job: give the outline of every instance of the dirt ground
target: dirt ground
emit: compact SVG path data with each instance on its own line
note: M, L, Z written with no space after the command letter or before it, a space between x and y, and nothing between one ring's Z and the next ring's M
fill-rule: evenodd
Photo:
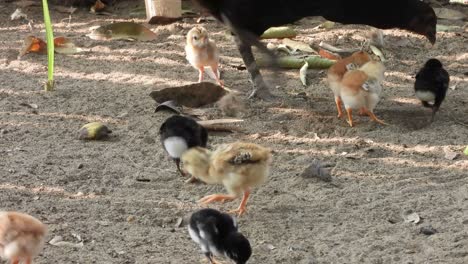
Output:
M252 263L468 263L468 157L462 153L468 142L468 35L466 30L458 33L439 33L437 43L432 49L424 38L399 30L385 30L387 68L383 99L376 108L376 115L390 124L383 127L357 115L357 126L351 129L344 120L337 118L332 94L325 82L325 71L309 70L307 88L301 85L297 70L281 71L276 79L265 73L279 99L273 103L246 99L248 107L241 126L246 133L210 134L209 145L244 140L268 146L275 150L271 173L266 183L254 191L248 206L248 213L239 220L240 229L249 239L253 249ZM10 21L9 16L16 8L15 3L0 2L0 210L14 210L26 212L44 221L49 227L48 241L59 235L72 243L84 242L82 247L58 247L47 244L36 263L202 263L203 258L185 227L177 227L177 221L199 208L196 201L205 195L224 191L222 186L186 185L158 142L158 126L171 114L166 112L154 113L155 102L148 96L153 89L196 82L198 73L186 61L184 51L185 35L196 23L193 17L167 26L148 26L159 35L153 42L95 41L88 38L89 27L116 21L131 21L130 11L142 6L143 1L119 2L113 11L114 16L96 16L81 8L68 19L68 15L52 11L55 34L68 37L88 52L72 55L56 55L56 92L42 91L47 69L47 56L29 54L18 60L18 51L24 37L28 35L44 36L41 7L34 6L23 9L35 23L32 32L25 21ZM451 87L434 123L430 124L430 110L423 108L415 98L413 90L414 75L426 60L432 57L441 59L451 76ZM297 39L315 45L322 41L344 48L359 48L370 28L364 26L340 25L328 30L315 28L321 21L314 17L294 24L300 34ZM223 79L228 87L239 90L245 96L251 89L247 71L230 66L243 63L232 40L226 35L224 26L214 21L203 22L220 48ZM104 121L114 132L108 141L86 142L76 139L77 130L89 121ZM315 158L331 166L332 182L299 176ZM422 219L418 224L404 222L404 216L410 212L416 212ZM438 231L432 236L420 234L420 228L431 226ZM219 110L210 108L206 118L223 118ZM236 207L238 201L212 207L227 210ZM446 153L460 154L454 159L446 159ZM39 109L31 109L23 104L36 104ZM140 14L135 21L145 22ZM468 8L452 7L465 12Z

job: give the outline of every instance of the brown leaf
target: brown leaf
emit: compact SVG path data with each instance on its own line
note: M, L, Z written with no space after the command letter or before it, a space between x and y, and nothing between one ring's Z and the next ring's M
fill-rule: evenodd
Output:
M19 57L21 57L28 53L37 53L46 54L47 52L47 45L42 39L32 36L28 36L24 39L22 47L20 50L18 58Z
M176 102L177 104L189 107L201 107L210 104L214 103L227 93L225 89L218 85L210 82L203 82L180 86L164 88L157 90L151 92L150 95L156 102L161 103L172 100Z
M72 14L78 9L74 7L57 6L54 6L54 10L55 10L61 13Z
M54 37L54 42L55 52L63 54L73 54L77 53L81 51L81 49L75 46L75 45L70 39L63 37L56 37L55 39Z
M100 1L102 0L97 0L94 5L90 8L90 11L93 13L95 13L103 11L106 6L105 4Z
M321 48L319 51L319 55L323 58L329 59L332 60L339 60L341 59L340 55L327 51Z

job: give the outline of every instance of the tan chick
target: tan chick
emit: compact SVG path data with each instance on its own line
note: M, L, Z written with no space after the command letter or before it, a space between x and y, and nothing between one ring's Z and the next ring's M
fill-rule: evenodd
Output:
M349 70L355 67L359 67L371 60L369 54L364 51L360 51L354 53L350 56L337 61L334 65L330 67L328 71L327 78L329 86L333 92L338 113L338 118L342 117L343 115L342 107L342 103L340 95L340 83L345 73Z
M382 91L382 82L384 78L385 67L381 62L375 61L369 61L357 70L351 70L346 73L341 81L340 90L340 95L346 109L348 118L348 123L351 127L353 126L352 111L354 109L358 109L363 113L368 115L373 120L381 124L386 125L383 121L377 118L373 112L374 109L380 100L380 96Z
M223 184L229 194L217 194L209 195L199 200L200 203L205 204L217 201L223 202L233 200L243 195L241 203L237 209L229 212L236 213L240 216L246 211L246 205L252 188L261 184L265 181L268 174L271 161L271 153L270 149L252 143L238 142L222 145L213 151L199 147L191 148L182 155L183 167L188 172L194 177L208 184Z
M199 26L196 26L189 31L187 35L185 50L186 54L186 58L193 67L199 71L199 78L198 82L202 82L204 77L204 71L205 67L210 67L214 74L216 80L222 87L223 84L220 78L218 67L219 61L219 54L216 45L213 41L209 39L207 30L203 27Z
M0 257L10 260L12 264L18 264L23 261L26 264L31 264L34 257L40 253L44 244L47 231L46 226L37 219L29 215L16 212L0 212Z

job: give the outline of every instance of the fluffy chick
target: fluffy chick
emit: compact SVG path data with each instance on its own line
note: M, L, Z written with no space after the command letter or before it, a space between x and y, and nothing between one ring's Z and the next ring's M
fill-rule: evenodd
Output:
M327 75L327 79L329 86L333 92L338 113L338 118L343 116L342 106L341 105L342 103L340 95L340 84L343 77L350 67L359 67L371 60L369 54L364 51L360 51L354 53L350 56L337 61L334 65L329 68Z
M416 76L416 80L414 85L416 96L422 103L424 107L432 108L432 115L431 122L433 122L435 115L444 99L445 99L446 93L448 89L450 78L448 72L444 69L442 64L439 60L435 59L429 59L425 64L422 69L418 72ZM430 101L433 104L429 104Z
M237 209L230 212L242 215L246 210L246 204L252 187L257 186L264 182L269 172L269 168L271 161L271 150L252 143L238 142L221 145L213 152L204 148L197 147L189 150L182 155L183 166L185 170L198 179L208 184L223 184L229 194L217 194L209 195L199 200L200 203L207 204L216 201L223 201L233 200L243 195L242 201Z
M375 61L369 61L358 69L349 71L344 75L340 85L340 94L348 115L348 122L351 127L353 126L352 111L354 109L358 109L363 113L367 114L373 120L381 124L386 124L374 115L373 110L380 100L380 96L382 89L381 83L382 83L384 77L385 67L381 62Z
M0 257L4 259L9 259L12 264L18 264L22 261L27 264L31 264L34 257L38 255L42 249L47 231L46 226L37 219L29 215L17 212L0 212Z
M161 126L159 132L161 143L166 151L176 164L178 170L181 175L185 177L185 173L180 169L180 158L184 152L193 147L206 147L208 138L208 134L205 128L197 123L196 121L191 118L178 115L174 115L165 120ZM195 178L191 177L187 182L194 182Z
M186 42L185 50L186 54L186 58L189 62L194 68L198 69L199 73L199 78L198 82L202 82L204 75L204 69L207 65L212 69L215 78L220 85L223 86L223 84L220 78L218 67L219 61L219 54L216 45L213 41L209 39L207 30L203 27L199 26L196 26L189 31L187 35Z
M202 251L212 264L220 263L214 259L214 256L226 256L237 264L245 264L250 257L252 253L251 247L249 241L242 234L238 232L238 226L236 220L231 216L213 209L205 208L207 209L202 209L192 214L188 228L191 238L200 246Z

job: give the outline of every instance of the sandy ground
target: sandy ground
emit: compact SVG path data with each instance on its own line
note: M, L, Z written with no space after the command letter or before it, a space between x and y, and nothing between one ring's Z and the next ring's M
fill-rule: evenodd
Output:
M383 101L376 108L376 114L390 124L382 127L359 116L356 128L349 128L344 119L337 119L332 94L324 81L325 71L309 70L307 87L302 87L296 70L282 71L276 79L274 93L280 97L276 102L249 101L242 127L246 134L210 134L209 145L244 140L269 146L276 151L269 180L254 192L248 207L248 214L240 219L240 228L253 245L252 263L468 263L468 158L461 153L468 142L468 48L467 33L440 33L436 46L431 49L421 37L397 30L386 30L387 69ZM150 26L159 36L154 42L94 41L85 36L89 27L119 20L131 20L128 12L143 3L123 2L116 7L114 16L95 16L82 9L73 14L69 24L68 15L52 12L56 34L72 38L75 43L89 51L81 54L56 56L56 92L44 92L41 87L46 78L46 56L32 54L16 59L23 38L28 35L44 36L40 6L24 9L36 23L32 32L24 21L10 21L9 16L15 9L15 4L1 2L0 10L0 209L27 212L44 221L49 227L48 241L58 235L71 242L80 242L74 235L80 236L84 246L80 248L46 246L36 263L201 263L202 255L191 240L185 227L176 227L177 221L199 208L196 201L204 195L224 191L222 186L187 185L176 172L174 164L165 155L158 138L158 125L171 114L163 112L154 113L155 102L147 95L156 88L192 83L197 80L197 72L187 64L183 50L185 35L196 22L192 17L168 26ZM434 123L429 124L430 110L423 108L415 98L413 90L414 74L429 57L440 58L452 77L450 90ZM360 46L369 29L363 26L337 26L331 30L314 29L320 22L316 19L307 19L293 25L300 33L298 39L316 45L322 40L341 47L355 48ZM228 66L242 63L235 46L225 33L225 28L215 21L204 22L221 49L223 78L227 86L247 94L251 88L247 72ZM105 121L114 132L109 141L86 142L76 139L76 132L85 122ZM332 183L298 176L316 158L331 166ZM422 218L419 224L406 223L402 217L410 211L415 212ZM420 233L420 228L428 226L435 228L438 233L428 236ZM208 109L208 118L223 118L220 110ZM213 207L226 210L236 207L239 201ZM445 159L445 152L460 153L455 160ZM38 109L27 108L24 104L38 104ZM150 179L142 183L136 179ZM134 21L143 22L142 16Z

